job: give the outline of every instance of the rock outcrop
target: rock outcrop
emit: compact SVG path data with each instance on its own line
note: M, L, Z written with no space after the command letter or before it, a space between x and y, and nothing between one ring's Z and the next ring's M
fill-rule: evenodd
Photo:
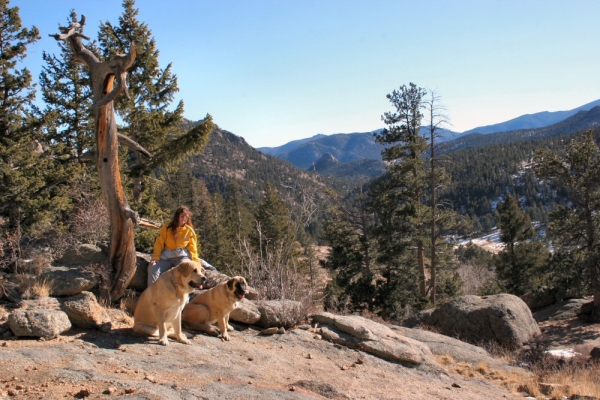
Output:
M352 348L356 348L386 360L400 363L409 366L414 366L425 364L433 366L437 364L429 348L422 343L402 335L384 325L359 316L340 316L325 312L311 315L312 321L320 326L319 331L324 338L335 343Z
M405 326L410 327L421 325L427 325L435 327L442 334L459 338L464 341L475 343L493 341L510 348L519 347L542 334L529 308L519 297L508 294L500 294L480 297L472 295L459 297L447 303L442 304L439 308L418 314L406 321Z

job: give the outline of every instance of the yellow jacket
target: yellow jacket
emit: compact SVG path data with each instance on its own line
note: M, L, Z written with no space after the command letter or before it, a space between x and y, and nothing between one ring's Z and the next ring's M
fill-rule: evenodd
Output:
M163 225L161 229L160 233L155 242L153 251L152 260L156 261L160 260L162 251L165 249L174 250L178 248L187 249L192 260L199 262L197 237L193 228L188 225L176 228L176 235L174 235L172 229L167 229L167 225Z

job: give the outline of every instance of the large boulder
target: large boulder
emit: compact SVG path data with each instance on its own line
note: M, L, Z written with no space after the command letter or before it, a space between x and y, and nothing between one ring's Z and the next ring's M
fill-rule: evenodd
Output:
M100 279L100 274L92 270L86 266L50 266L42 273L40 279L49 283L50 291L50 296L70 296L78 294L84 291L89 291L98 286Z
M108 260L108 254L99 247L91 244L79 244L66 250L61 257L54 262L54 264L64 266L80 266L98 264L105 264Z
M110 331L112 324L111 319L105 309L97 302L96 296L89 292L83 292L78 295L70 297L64 300L62 304L62 308L68 316L73 326L84 329L97 329L106 332Z
M62 311L46 309L37 309L27 310L19 309L12 312L7 319L11 330L15 336L22 337L38 337L47 339L51 339L67 331L71 328L71 324L67 314Z
M40 279L49 283L51 296L69 296L76 295L84 291L89 291L98 286L102 272L107 261L107 254L100 248L96 246L88 244L79 244L66 250L61 258L57 259L49 266L44 271L41 275Z
M460 297L442 305L433 311L417 315L407 320L404 326L413 327L419 325L426 325L433 326L442 334L459 338L464 341L473 343L496 342L506 347L513 348L521 347L535 337L542 334L529 308L519 297L507 293L483 297L471 295Z
M256 305L251 301L246 299L242 299L238 304L236 308L231 312L229 316L230 320L243 323L248 325L252 325L259 321L261 317L260 311Z
M259 311L261 316L256 325L262 328L279 327L289 328L295 325L305 317L304 308L301 302L288 300L263 300L254 302Z

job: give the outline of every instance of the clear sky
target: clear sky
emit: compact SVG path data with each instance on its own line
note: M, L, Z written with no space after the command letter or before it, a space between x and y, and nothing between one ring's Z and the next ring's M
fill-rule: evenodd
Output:
M421 87L434 90L440 95L451 123L449 129L459 132L536 112L569 110L600 98L600 0L199 0L137 0L138 18L147 23L158 45L162 68L171 62L181 88L177 98L185 101L185 118L199 121L209 112L220 127L244 138L253 147L277 146L317 134L365 132L383 127L380 115L393 109L385 96L404 84L414 83ZM95 39L100 20L117 24L122 11L122 0L10 0L9 6L19 6L24 27L38 26L43 39L31 47L25 64L38 79L42 64L42 51L58 53L57 43L48 34L58 33L58 24L65 25L71 9L87 17L85 34Z

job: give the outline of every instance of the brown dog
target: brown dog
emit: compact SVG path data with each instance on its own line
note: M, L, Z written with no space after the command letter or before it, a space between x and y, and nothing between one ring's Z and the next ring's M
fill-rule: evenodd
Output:
M196 288L201 288L206 279L203 268L199 263L192 261L185 261L162 274L157 281L150 285L142 294L137 303L134 315L134 325L133 330L138 333L150 336L159 336L159 340L162 345L168 345L167 336L171 336L180 342L186 344L190 344L190 342L182 331L181 326L181 313L188 300L189 294Z
M191 300L189 304L185 307L182 313L182 319L186 327L195 330L199 330L212 335L217 335L227 342L229 339L228 330L233 331L233 328L229 324L229 314L237 307L237 302L244 298L248 290L247 283L244 277L236 276L211 288L199 294ZM212 324L218 323L218 331Z

